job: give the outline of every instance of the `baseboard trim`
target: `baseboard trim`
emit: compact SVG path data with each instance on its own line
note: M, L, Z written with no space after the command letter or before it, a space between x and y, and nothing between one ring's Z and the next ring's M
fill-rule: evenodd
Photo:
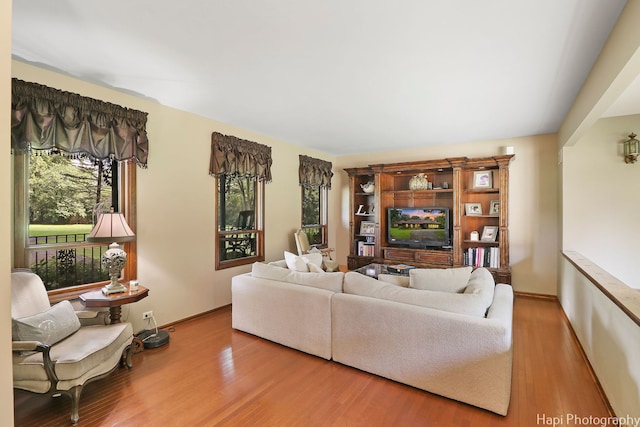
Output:
M191 316L166 324L159 326L159 328L165 329L170 328L179 324L183 324L184 323L204 316L226 308L231 307L231 303L217 308Z

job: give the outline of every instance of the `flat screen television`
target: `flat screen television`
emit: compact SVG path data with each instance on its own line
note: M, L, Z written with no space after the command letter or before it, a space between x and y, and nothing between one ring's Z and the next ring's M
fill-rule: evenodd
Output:
M394 245L420 248L421 247L443 247L451 245L450 209L446 207L422 207L418 208L400 207L388 208L387 215L387 239L389 244Z

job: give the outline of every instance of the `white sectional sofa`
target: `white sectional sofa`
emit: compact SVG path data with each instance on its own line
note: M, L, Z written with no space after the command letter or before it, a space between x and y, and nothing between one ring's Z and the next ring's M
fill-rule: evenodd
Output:
M288 270L281 261L275 265L255 263L252 272L232 278L232 327L322 358L328 359L503 415L507 414L510 398L512 362L512 324L513 292L510 286L502 284L495 285L489 272L483 269L470 272L464 286L456 292L442 288L438 290L407 288L410 279L384 276L377 280L354 272L342 273L307 273Z

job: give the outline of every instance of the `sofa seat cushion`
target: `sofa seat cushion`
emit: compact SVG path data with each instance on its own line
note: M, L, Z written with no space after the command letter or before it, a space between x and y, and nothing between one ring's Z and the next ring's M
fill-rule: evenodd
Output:
M300 272L280 267L273 265L257 262L252 265L252 271L251 275L254 277L307 286L328 290L334 292L342 292L344 273L340 272Z
M111 325L100 325L83 327L73 334L51 347L50 356L55 365L55 373L60 381L58 385L58 389L68 389L74 385L83 384L85 380L100 374L108 372L116 366L122 355L122 351L133 341L133 330L130 323L119 323ZM38 352L13 352L13 370L14 384L20 388L29 389L29 384L47 383L47 378L43 364L42 354Z
M466 287L472 272L472 266L453 268L416 268L409 271L410 282L409 287L417 289L458 293L463 291Z
M457 293L423 290L403 287L393 284L385 283L355 272L347 272L345 276L343 289L345 293L381 299L456 313L480 317L484 317L491 302L487 306L484 294L476 293Z
M47 310L37 314L16 319L12 319L12 336L14 341L37 341L48 345L52 345L62 340L77 331L81 327L80 322L71 303L65 300L58 303L51 307Z

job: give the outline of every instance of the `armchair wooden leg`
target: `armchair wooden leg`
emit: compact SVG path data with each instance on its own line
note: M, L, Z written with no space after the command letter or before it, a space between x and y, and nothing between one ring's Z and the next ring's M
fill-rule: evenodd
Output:
M133 349L132 345L128 345L123 351L120 363L120 367L126 365L130 370L132 367L132 357Z
M79 404L80 396L82 389L82 385L76 386L69 390L69 395L71 399L71 421L74 426L79 420Z

